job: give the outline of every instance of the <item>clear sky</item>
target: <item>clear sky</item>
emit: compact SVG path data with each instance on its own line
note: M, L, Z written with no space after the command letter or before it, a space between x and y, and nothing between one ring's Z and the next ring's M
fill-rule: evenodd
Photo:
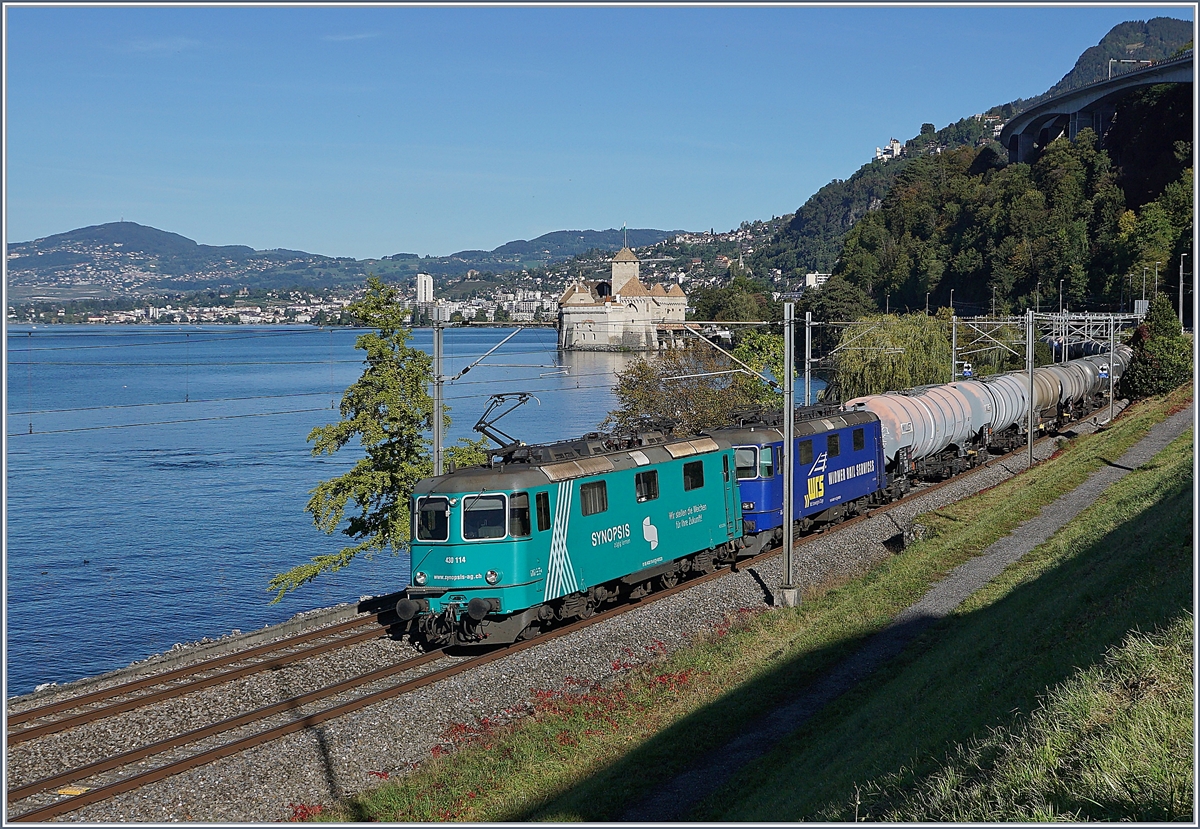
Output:
M908 140L928 121L939 127L992 106L1043 92L1068 72L1081 52L1121 21L1166 16L1192 20L1191 6L802 7L728 8L106 7L17 7L5 6L6 238L16 242L125 218L211 244L236 244L366 258L401 252L442 255L563 229L634 227L729 230L741 222L789 213L832 178L847 178L891 137Z

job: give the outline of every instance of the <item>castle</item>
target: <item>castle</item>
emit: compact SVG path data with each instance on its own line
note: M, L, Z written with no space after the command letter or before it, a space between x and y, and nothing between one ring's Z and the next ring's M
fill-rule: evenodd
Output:
M592 282L578 280L568 286L559 301L559 348L579 351L658 350L679 337L685 317L687 297L677 283L668 290L657 284L648 290L639 278L639 259L625 246L612 259L611 279Z

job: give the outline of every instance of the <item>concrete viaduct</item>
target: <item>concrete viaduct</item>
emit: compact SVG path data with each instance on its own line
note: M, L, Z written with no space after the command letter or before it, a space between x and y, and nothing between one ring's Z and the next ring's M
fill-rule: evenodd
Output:
M1145 68L1123 73L1111 79L1101 81L1055 96L1017 115L1004 126L999 139L1008 150L1010 162L1031 162L1038 151L1066 131L1069 139L1074 140L1080 130L1089 127L1102 136L1112 121L1117 100L1136 88L1165 83L1192 83L1194 75L1192 49L1181 56L1161 61Z

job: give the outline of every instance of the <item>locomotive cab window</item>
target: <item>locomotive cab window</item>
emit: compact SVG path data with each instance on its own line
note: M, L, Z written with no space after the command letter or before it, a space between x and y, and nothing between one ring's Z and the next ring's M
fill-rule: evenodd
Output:
M547 492L539 492L535 496L538 528L539 531L546 531L550 526L551 521L550 516L549 498Z
M606 485L605 481L584 484L580 485L580 502L582 515L586 516L606 511L608 507Z
M648 470L648 471L637 473L635 479L636 499L639 503L659 498L658 475L657 470Z
M759 476L763 478L771 478L775 476L773 447L765 446L759 450Z
M827 457L830 458L837 457L840 453L840 435L836 433L828 435L827 440Z
M740 480L756 478L756 468L757 464L756 460L757 450L755 447L735 447L735 463L736 477Z
M502 538L506 535L505 528L506 511L505 496L501 494L480 494L463 497L462 530L463 539L471 540L494 539Z
M683 468L683 478L684 490L687 491L702 488L704 484L703 465L703 461L694 461L685 464Z
M531 535L531 529L529 497L527 492L511 494L509 505L509 531L512 536L525 537Z
M416 538L421 541L446 541L448 537L448 524L449 506L447 498L437 497L428 497L419 499L416 514Z
M799 443L798 462L801 464L811 464L813 461L813 445L812 440L806 440Z
M854 451L860 451L864 449L865 445L864 428L856 428L852 434L852 443Z

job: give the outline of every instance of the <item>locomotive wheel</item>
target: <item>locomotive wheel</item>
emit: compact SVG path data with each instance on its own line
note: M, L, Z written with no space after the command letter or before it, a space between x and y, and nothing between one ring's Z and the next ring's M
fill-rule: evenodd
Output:
M660 589L669 589L677 585L679 581L679 575L678 571L674 571L662 574L658 578L658 582Z
M532 639L539 635L541 631L540 623L534 622L525 627L516 638L515 641L523 641Z

